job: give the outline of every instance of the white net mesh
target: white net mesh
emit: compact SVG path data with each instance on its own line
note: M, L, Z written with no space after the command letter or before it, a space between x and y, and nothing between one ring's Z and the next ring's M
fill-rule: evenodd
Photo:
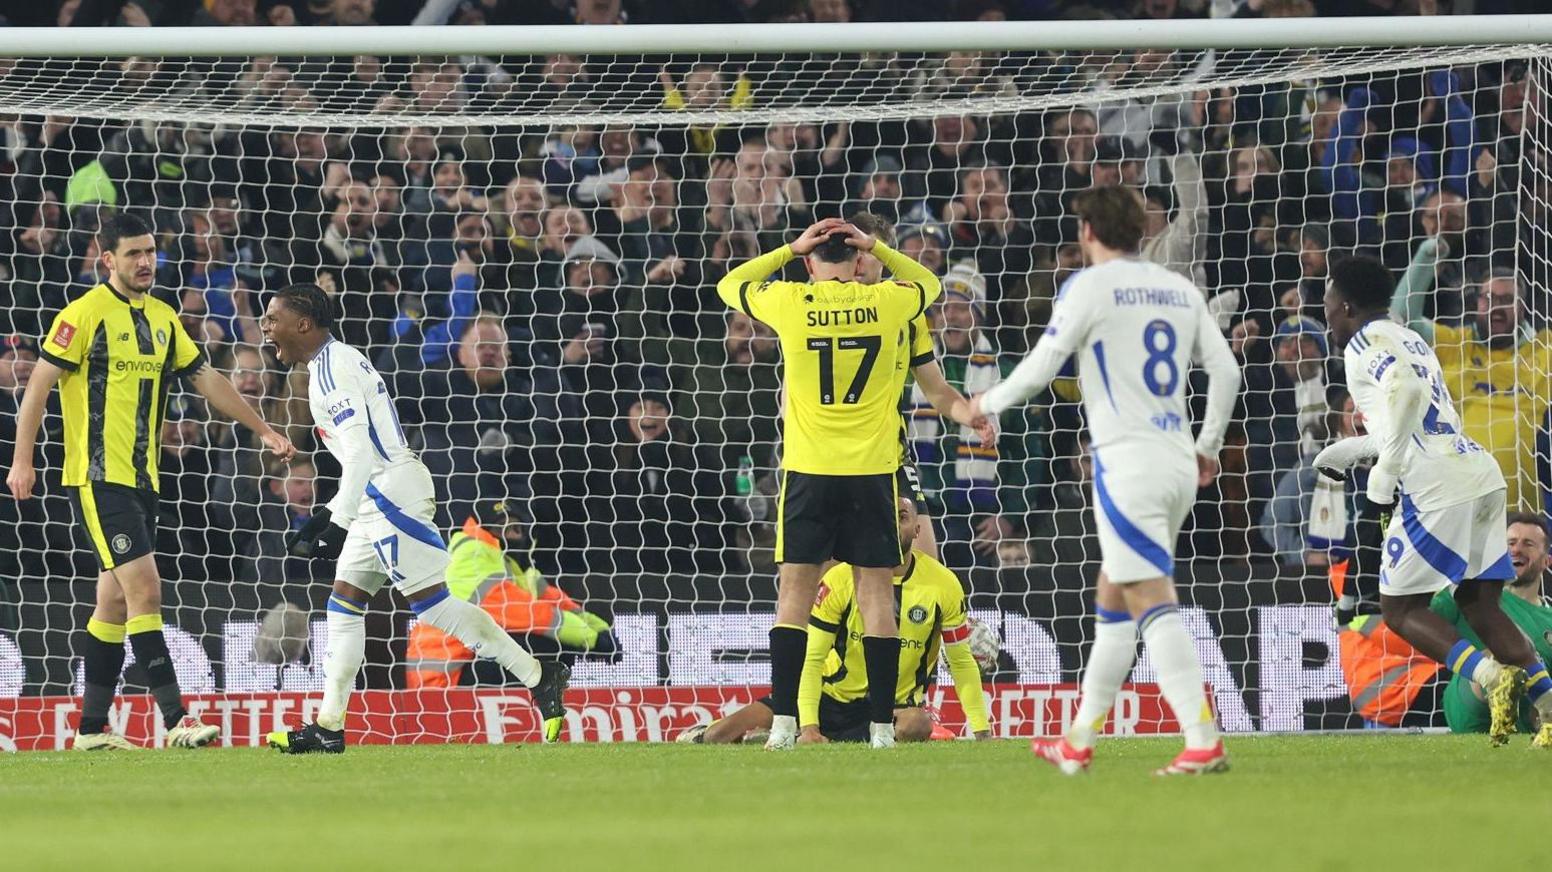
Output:
M1245 386L1218 484L1204 492L1180 545L1177 577L1226 729L1326 729L1391 718L1395 709L1354 712L1329 613L1328 563L1347 546L1347 499L1317 486L1309 457L1345 429L1339 353L1328 356L1319 322L1326 263L1347 250L1377 253L1406 281L1398 312L1460 348L1450 373L1471 434L1501 458L1516 506L1542 509L1546 402L1547 159L1544 46L1458 48L739 56L0 60L0 116L6 117L0 266L11 290L0 331L14 335L1 368L8 457L18 385L53 314L104 276L92 234L105 209L140 214L159 231L159 288L246 397L308 454L288 468L271 466L250 433L212 417L196 394L176 392L162 433L159 553L172 646L184 687L242 745L315 704L330 568L284 557L281 538L331 494L338 471L312 435L303 374L282 372L261 344L256 320L268 293L292 281L319 282L342 307L341 338L363 350L387 379L409 439L439 481L438 526L451 537L481 500L507 499L523 522L516 570L497 598L455 571L454 584L536 650L574 662L573 739L661 739L762 693L775 592L770 521L779 465L779 362L768 329L726 311L711 288L731 264L780 245L814 218L870 210L957 294L933 312L934 344L949 382L967 394L986 389L1038 340L1056 287L1081 264L1067 203L1092 183L1130 183L1146 193L1153 219L1144 255L1198 281L1244 364ZM968 462L958 431L910 387L901 401L944 561L965 581L974 614L1001 634L991 714L998 735L1053 733L1070 717L1091 627L1089 586L1097 566L1081 411L1070 383L1007 416L991 463ZM7 504L0 554L0 691L26 744L50 748L65 735L96 567L60 486L59 418L50 415L40 447L41 499ZM359 726L377 741L514 740L534 737L526 695L484 689L501 676L416 629L402 599L383 594L372 606ZM1115 716L1118 730L1154 731L1167 726L1145 656ZM555 590L611 624L601 643L561 622ZM953 730L961 727L946 672L929 696ZM115 716L153 728L143 696ZM1438 717L1423 687L1409 717Z

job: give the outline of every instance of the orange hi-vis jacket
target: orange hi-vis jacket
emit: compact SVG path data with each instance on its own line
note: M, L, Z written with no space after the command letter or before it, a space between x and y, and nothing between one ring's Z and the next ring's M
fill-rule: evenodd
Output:
M1354 710L1367 721L1390 726L1398 726L1422 690L1440 671L1441 665L1418 652L1408 642L1386 625L1380 615L1359 615L1338 633L1340 664ZM1331 565L1332 587L1340 594L1350 561L1342 561Z
M507 633L553 635L560 626L563 611L580 611L582 607L553 584L549 584L535 568L526 568L504 552L498 539L470 518L449 543L449 562L446 581L450 594L481 606ZM454 637L426 623L418 621L409 634L405 677L409 689L457 686L464 666L475 659L473 653Z

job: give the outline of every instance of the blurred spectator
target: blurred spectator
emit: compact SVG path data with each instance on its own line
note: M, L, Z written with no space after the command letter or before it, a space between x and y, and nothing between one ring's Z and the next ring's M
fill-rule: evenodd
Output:
M268 470L257 509L260 522L256 534L248 537L238 557L236 577L240 587L257 586L255 609L267 608L283 600L306 600L305 585L332 581L332 570L325 562L293 557L288 554L284 541L286 535L306 524L320 500L315 483L316 467L306 456L298 454L287 464L274 464Z
M1041 445L1041 424L1028 408L1006 412L998 423L999 437L994 445L983 444L972 428L958 427L938 416L921 387L912 381L907 398L909 413L907 434L935 520L941 528L939 536L943 561L950 567L998 566L998 545L1005 540L1026 538L1022 520L1030 508L1030 488L1037 480L1036 464L1048 453ZM982 277L969 268L954 267L944 278L944 295L929 309L928 318L940 365L948 383L967 397L983 393L1010 373L1016 361L1000 355L981 325L985 317L985 286Z
M158 503L157 546L162 577L169 581L202 581L212 577L207 560L216 549L214 540L220 535L212 527L210 513L211 456L205 443L205 413L199 401L180 393L167 397L161 425L161 452L157 462L160 486Z
M462 329L456 348L455 366L448 369L435 368L398 377L396 394L402 401L401 419L410 424L418 424L423 444L421 455L431 473L444 484L443 505L438 508L439 525L446 527L468 514L478 498L482 476L493 476L499 481L516 481L533 469L530 453L536 442L559 443L554 404L560 389L552 373L513 362L512 344L500 318L479 313Z
M1031 250L1035 241L1030 225L1015 215L1010 204L1006 170L995 166L969 167L960 172L959 197L945 207L944 218L949 227L952 259L972 259L980 274L987 278L985 294L988 304L995 305L1021 285L1032 268Z
M1433 347L1442 367L1446 387L1459 406L1465 434L1491 453L1498 462L1509 485L1508 499L1511 510L1542 510L1546 486L1538 483L1537 445L1547 427L1547 415L1552 396L1552 330L1538 329L1530 317L1524 288L1514 269L1496 266L1477 289L1473 314L1467 323L1457 327L1424 317L1421 312L1428 290L1425 282L1398 291L1393 299L1391 317L1415 330Z
M623 392L613 440L590 449L581 487L568 489L585 495L585 512L568 517L587 519L585 540L589 571L594 573L649 574L716 572L728 569L729 497L733 470L723 469L713 455L686 441L666 395L648 392L635 397Z
M397 281L384 281L385 275L377 270L398 266L376 236L376 198L365 184L352 180L340 186L338 201L319 224L300 228L297 236L291 239L292 281L316 282L333 298L341 311L335 331L343 341L358 347L382 347L391 343L399 309Z
M215 426L209 443L212 477L210 488L212 524L219 529L233 532L259 530L257 511L261 501L265 465L268 461L260 441L253 432L235 422ZM272 426L283 432L296 423L284 419L282 407L276 403L276 379L267 371L265 357L253 345L238 345L232 350L230 368L227 374L240 396Z
M1173 184L1173 189L1144 188L1148 222L1141 257L1178 273L1193 281L1200 288L1207 288L1207 277L1202 262L1206 252L1205 240L1208 218L1207 194L1198 157L1188 152L1181 152L1170 159L1169 163Z
M1319 475L1313 465L1314 451L1302 453L1297 464L1279 478L1273 497L1267 503L1260 519L1260 533L1281 564L1287 567L1322 567L1349 557L1353 545L1352 520L1357 518L1355 501L1367 477L1366 467L1355 468L1346 483L1333 482ZM1355 405L1345 389L1333 386L1327 394L1334 411L1328 426L1332 440L1359 435L1360 429L1355 418Z
M725 338L718 342L703 340L695 344L676 381L683 387L678 403L684 417L694 428L697 442L719 452L722 468L737 468L740 457L748 456L761 474L774 473L780 464L778 454L781 388L779 342L770 327L735 309L726 314Z

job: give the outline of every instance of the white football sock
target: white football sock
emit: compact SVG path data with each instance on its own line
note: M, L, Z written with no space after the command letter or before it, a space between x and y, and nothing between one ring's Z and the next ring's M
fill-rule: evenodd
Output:
M448 595L418 613L418 618L458 639L478 657L493 659L507 671L531 688L539 683L542 673L540 663L507 634L490 615L474 604Z
M774 715L768 737L764 748L771 749L787 749L793 746L797 732L797 720L795 716Z
M1481 656L1470 676L1470 680L1482 687L1487 687L1496 682L1503 671L1502 665L1489 655L1487 651L1483 650L1479 652Z
M875 749L892 748L896 746L895 726L892 722L887 724L877 723L870 723L869 727L870 737L870 746Z
M1142 634L1157 672L1160 689L1182 727L1188 749L1208 749L1218 744L1218 732L1205 695L1202 669L1192 640L1175 609L1171 607L1143 614Z
M1097 621L1095 627L1095 638L1082 678L1080 702L1074 719L1066 735L1067 742L1075 749L1084 750L1094 745L1121 687L1133 668L1137 651L1137 624L1130 619L1123 621Z
M364 659L365 635L364 616L346 613L331 608L326 612L327 636L327 648L323 658L325 681L323 700L316 719L317 725L330 730L339 730L343 728L345 714L354 685Z

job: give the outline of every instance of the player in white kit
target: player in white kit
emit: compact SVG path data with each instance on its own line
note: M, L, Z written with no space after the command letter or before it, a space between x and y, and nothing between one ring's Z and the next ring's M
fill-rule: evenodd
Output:
M1157 666L1159 685L1185 734L1186 749L1158 774L1190 774L1225 771L1228 761L1204 692L1202 672L1193 641L1180 619L1173 581L1174 546L1199 488L1211 482L1240 381L1235 359L1199 291L1188 279L1137 257L1146 219L1141 198L1129 189L1114 186L1089 189L1074 199L1086 267L1067 281L1055 301L1050 324L1032 352L1003 382L974 400L972 412L996 415L1044 389L1074 355L1092 442L1094 501L1103 561L1097 583L1095 640L1084 672L1079 709L1065 737L1034 740L1033 751L1068 775L1088 768L1096 739L1135 660L1139 630ZM1192 439L1185 378L1193 361L1208 371L1208 402L1198 437Z
M1361 459L1375 458L1362 504L1358 557L1360 571L1373 572L1377 562L1381 609L1385 623L1425 655L1480 684L1487 692L1491 713L1490 742L1501 745L1516 728L1520 696L1528 694L1541 716L1542 727L1533 744L1552 748L1552 680L1527 639L1499 608L1503 584L1515 576L1502 532L1506 525L1506 482L1493 457L1464 433L1436 355L1419 334L1389 319L1394 282L1386 266L1370 258L1347 258L1331 268L1324 303L1328 326L1336 342L1343 346L1348 388L1368 433L1329 445L1314 462L1327 477L1345 480L1346 470ZM1492 654L1480 651L1428 607L1434 593L1451 584L1462 613Z
M341 466L338 494L285 540L292 556L337 560L336 579L327 607L328 641L324 659L325 693L315 722L295 730L269 733L269 744L287 753L344 751L344 719L348 700L364 658L364 617L370 598L390 581L404 596L419 619L453 636L481 657L494 659L529 688L542 717L544 741L557 741L564 717L562 698L570 673L564 663L539 663L478 606L449 594L444 579L449 560L443 541L434 527L435 491L431 474L407 445L384 380L360 352L332 337L334 305L317 285L299 284L282 289L271 299L260 327L283 365L307 364L310 408L320 440Z

